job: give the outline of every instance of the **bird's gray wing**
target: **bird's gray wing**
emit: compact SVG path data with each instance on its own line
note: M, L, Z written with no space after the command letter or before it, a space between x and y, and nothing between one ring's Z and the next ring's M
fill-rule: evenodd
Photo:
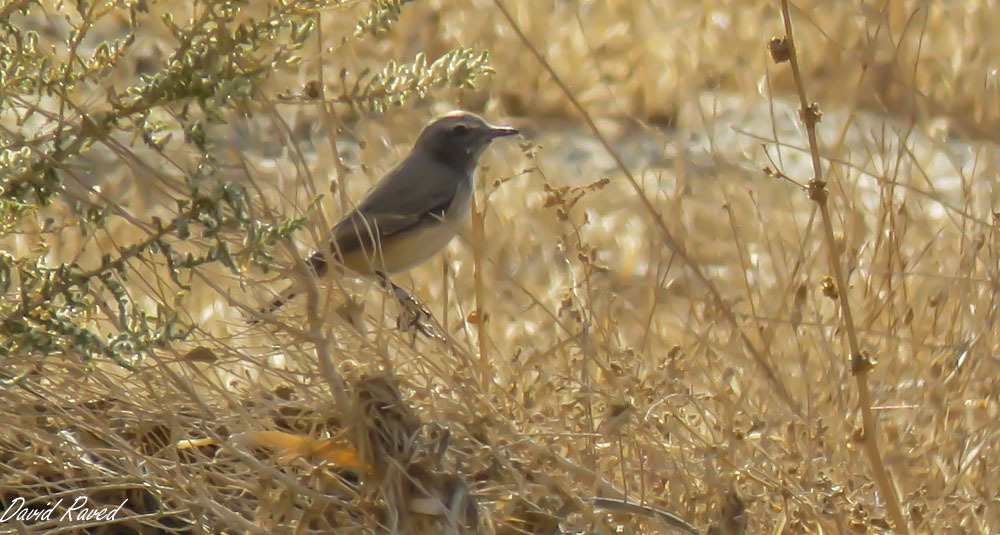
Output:
M332 230L331 253L337 258L361 248L373 252L376 244L426 224L441 222L459 190L469 178L440 163L422 151L413 151L408 157L387 174L379 184L359 203L358 207L341 220ZM325 254L318 252L308 260L317 275L324 275L326 267Z
M440 222L453 202L460 188L467 188L470 177L441 163L425 151L414 149L409 155L386 175L375 188L368 193L359 204L332 229L330 251L317 251L306 261L317 276L324 276L328 268L328 256L338 259L362 247L367 251L374 252L376 244L410 231L423 224ZM296 284L292 284L267 306L262 308L261 312L272 312L297 295L299 289Z
M412 215L434 210L453 199L460 184L468 182L469 177L442 163L427 151L415 148L407 157L385 175L378 185L365 196L359 204L356 211L370 218L382 215Z

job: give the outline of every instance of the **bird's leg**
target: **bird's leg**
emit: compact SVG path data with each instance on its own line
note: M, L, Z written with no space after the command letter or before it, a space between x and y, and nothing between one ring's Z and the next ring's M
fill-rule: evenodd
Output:
M391 291L403 309L403 313L397 318L397 328L409 330L414 329L424 335L431 337L433 336L433 327L424 321L433 318L432 314L423 304L404 289L395 284L382 272L377 272L376 275L386 288Z

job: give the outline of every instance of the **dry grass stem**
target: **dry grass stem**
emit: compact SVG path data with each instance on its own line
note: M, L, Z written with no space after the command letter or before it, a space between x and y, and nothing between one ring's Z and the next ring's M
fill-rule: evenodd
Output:
M909 533L908 523L903 516L896 488L884 463L880 451L878 426L872 407L868 378L872 365L871 358L861 348L851 308L847 280L844 274L841 255L835 238L827 188L824 178L819 145L817 140L816 125L822 117L818 105L808 100L798 61L798 51L795 46L792 23L787 0L781 0L781 9L784 22L787 53L799 97L801 118L806 130L814 174L806 188L809 198L819 206L830 266L834 274L839 295L836 299L840 306L850 353L851 374L855 379L859 397L858 402L863 424L861 441L881 494L886 501L887 507L895 529L902 533ZM777 57L776 62L783 58Z

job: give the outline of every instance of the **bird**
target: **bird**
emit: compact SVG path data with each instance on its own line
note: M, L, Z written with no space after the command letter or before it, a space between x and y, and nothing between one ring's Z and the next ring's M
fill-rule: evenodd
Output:
M478 115L465 111L453 111L434 118L422 129L408 154L379 180L358 204L333 227L329 251L316 251L305 263L315 277L325 276L332 261L339 269L363 277L375 277L392 289L402 301L416 302L408 293L391 282L389 276L412 268L431 258L448 244L462 227L469 213L474 189L474 175L480 157L494 139L517 135L519 130L505 126L494 126ZM259 312L267 314L278 309L302 291L301 283L293 283Z

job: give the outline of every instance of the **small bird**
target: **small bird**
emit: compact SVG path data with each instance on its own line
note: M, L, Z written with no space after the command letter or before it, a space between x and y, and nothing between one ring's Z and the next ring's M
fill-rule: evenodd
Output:
M416 302L404 291L389 281L388 276L411 268L427 260L446 246L457 233L467 217L474 189L474 172L480 157L493 139L519 134L515 128L493 126L474 113L455 111L437 117L424 127L408 155L385 175L354 209L333 227L329 253L322 251L313 254L306 262L316 277L322 277L326 274L330 260L356 275L377 277L405 299ZM293 284L260 312L266 313L276 310L301 291L301 286Z

